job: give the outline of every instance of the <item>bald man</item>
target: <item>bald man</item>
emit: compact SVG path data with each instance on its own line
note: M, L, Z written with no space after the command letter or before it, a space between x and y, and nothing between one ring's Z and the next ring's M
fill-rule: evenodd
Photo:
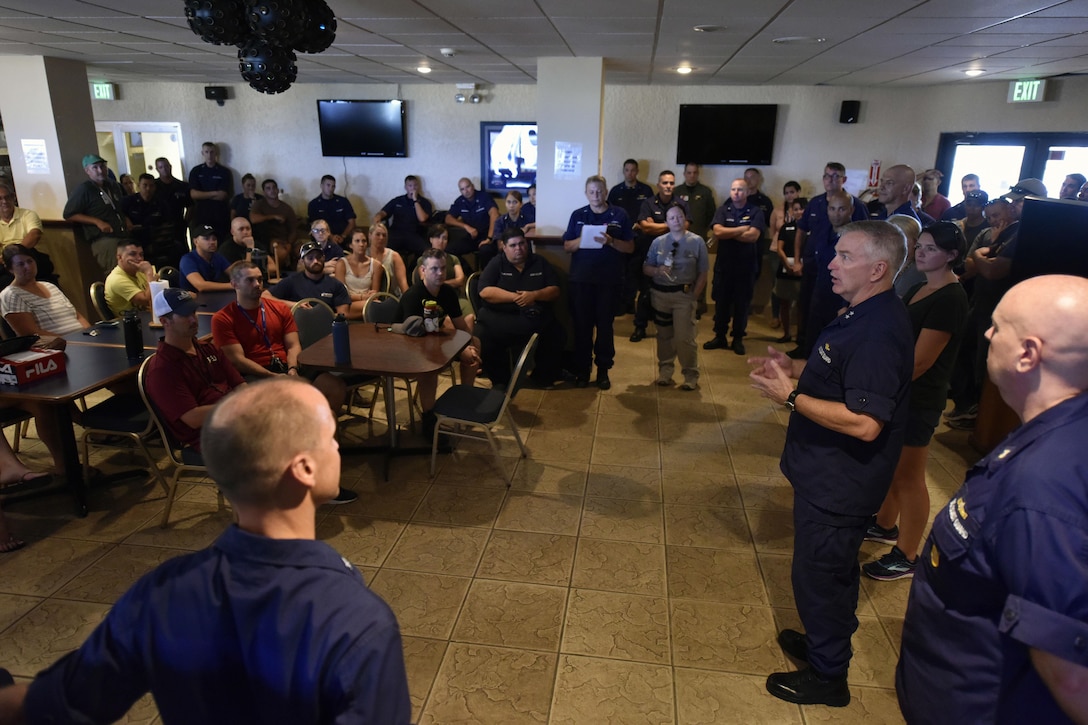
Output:
M83 645L37 676L33 682L0 689L0 725L23 722L115 722L146 692L151 692L164 721L206 724L252 722L312 723L408 723L411 715L399 628L389 607L365 585L359 572L328 545L315 541L315 509L336 494L341 473L335 420L324 397L307 383L283 377L236 390L214 408L203 427L202 449L209 473L232 504L237 520L208 549L169 560L138 581L116 604Z
M920 220L919 216L912 203L910 197L912 189L915 183L916 175L912 167L901 164L890 167L884 171L881 177L878 189L878 199L884 207L883 219L896 214L901 214Z
M997 305L989 331L988 372L1003 398L1024 423L968 472L963 486L936 516L913 580L905 621L897 677L898 700L908 723L1055 723L1088 722L1088 470L1083 452L1088 426L1088 279L1054 275L1032 278L1013 287Z

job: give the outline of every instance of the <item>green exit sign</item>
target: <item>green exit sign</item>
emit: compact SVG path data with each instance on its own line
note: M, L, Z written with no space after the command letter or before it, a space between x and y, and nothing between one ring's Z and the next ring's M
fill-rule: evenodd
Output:
M1007 100L1008 103L1041 102L1045 100L1045 96L1046 80L1020 80L1010 82Z
M113 83L101 82L92 82L91 87L93 100L115 100L115 86Z

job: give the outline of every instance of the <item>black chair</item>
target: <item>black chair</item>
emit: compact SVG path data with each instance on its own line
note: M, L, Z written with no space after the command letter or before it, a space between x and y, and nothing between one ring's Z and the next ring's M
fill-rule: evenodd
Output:
M478 315L479 310L482 305L482 300L479 293L479 282L480 272L474 272L467 278L466 285L466 295L471 307L472 313Z
M399 305L399 299L391 293L385 292L378 292L371 296L366 302L363 309L363 321L368 323L391 324L395 323Z
M161 484L168 496L171 490L159 468L157 459L146 446L145 438L154 433L155 429L147 406L138 394L123 394L112 396L86 410L81 414L84 482L89 486L90 468L89 448L90 444L114 447L120 447L108 439L92 441L93 436L115 436L130 442L141 451L147 461L151 475Z
M102 321L108 321L116 318L116 316L110 308L106 300L104 283L100 281L90 283L89 295L96 312Z
M180 273L178 269L172 266L164 266L158 269L158 276L161 281L166 281L171 288L180 288Z
M519 388L526 370L526 363L536 347L538 336L535 332L524 347L506 390L461 386L451 387L439 397L433 410L437 419L432 441L431 476L435 476L439 436L445 434L454 437L482 440L486 439L495 455L497 464L510 488L512 480L503 463L493 431L505 420L517 443L523 458L528 454L513 418L509 411L509 405Z

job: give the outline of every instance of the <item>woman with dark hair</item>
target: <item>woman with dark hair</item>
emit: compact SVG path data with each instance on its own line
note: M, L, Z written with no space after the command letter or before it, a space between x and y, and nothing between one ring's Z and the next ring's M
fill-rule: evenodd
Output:
M778 261L773 290L774 299L778 302L778 319L784 333L776 342L784 343L791 341L791 311L800 297L800 272L796 272L796 255L795 248L797 223L803 214L808 202L808 198L795 196L791 203L784 221L779 227L777 233L772 239L770 251L777 255ZM798 318L797 323L798 335L803 321ZM780 212L776 208L775 215Z
M241 178L242 188L242 192L234 197L231 201L231 219L238 217L250 218L250 209L254 201L264 198L260 194L256 193L256 187L257 183L255 178L251 173L247 173Z
M349 250L346 255L336 260L334 276L346 286L352 301L348 319L361 319L366 302L375 294L380 291L384 274L384 269L381 263L369 256L369 246L366 229L356 228L352 233Z
M30 251L21 244L12 244L4 248L2 256L5 268L13 275L14 280L0 295L0 313L18 336L32 335L60 337L71 332L90 327L90 323L78 312L61 290L51 283L37 280L37 264Z
M930 440L946 404L950 377L968 314L968 298L952 268L962 262L966 247L964 236L955 223L946 221L932 224L924 229L914 247L915 268L927 278L913 287L902 298L907 305L915 337L915 357L905 441L888 495L865 536L867 540L893 544L890 552L862 567L864 573L874 579L886 581L913 576L922 536L930 515L929 498L925 476Z
M801 189L799 182L791 180L785 183L783 187L784 200L781 208L777 208L773 211L768 221L771 241L779 239L779 232L784 224L791 219L796 223L797 219L792 217L791 212L791 208L795 200L800 197Z

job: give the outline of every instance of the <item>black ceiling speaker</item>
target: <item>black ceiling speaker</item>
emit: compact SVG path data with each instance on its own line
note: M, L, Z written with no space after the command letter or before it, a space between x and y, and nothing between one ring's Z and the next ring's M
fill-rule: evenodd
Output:
M858 122L860 111L860 101L856 100L846 100L841 102L839 122L843 124L854 124Z
M253 88L263 93L274 94L286 91L297 77L296 54L289 48L275 46L264 40L254 38L246 42L238 51L239 66L242 77Z
M205 42L220 45L239 45L249 37L250 31L246 18L246 0L185 0L185 14L190 28Z
M308 9L305 25L299 40L293 45L295 50L306 53L320 53L327 49L334 42L337 25L334 13L324 0L317 0Z
M308 12L307 4L301 0L246 0L248 24L254 36L290 49L301 37L306 24Z

